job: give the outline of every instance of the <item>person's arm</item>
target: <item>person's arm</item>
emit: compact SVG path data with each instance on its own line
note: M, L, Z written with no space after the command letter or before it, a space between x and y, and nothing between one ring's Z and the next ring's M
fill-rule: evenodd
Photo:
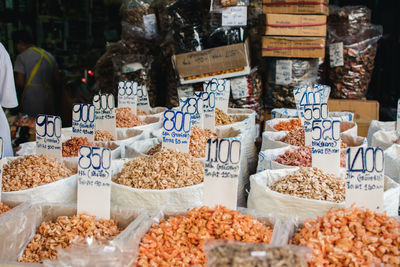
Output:
M14 82L13 71L11 61L9 56L7 52L1 44L0 45L0 101L0 106L4 108L13 108L19 105L18 103L16 95Z

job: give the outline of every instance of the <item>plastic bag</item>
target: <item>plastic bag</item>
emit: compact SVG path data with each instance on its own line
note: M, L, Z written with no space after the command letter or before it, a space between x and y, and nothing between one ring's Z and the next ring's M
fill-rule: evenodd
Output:
M352 99L360 99L366 96L368 87L374 67L374 62L378 43L383 31L382 26L369 24L357 24L357 31L349 35L345 34L337 29L343 27L348 27L350 26L341 24L337 26L333 25L328 28L328 39L330 54L335 57L330 58L330 66L328 69L328 82L332 89L331 96L335 98ZM343 54L340 53L342 49Z
M360 5L356 6L345 6L341 7L332 5L329 6L330 10L329 12L328 23L331 25L336 25L338 31L342 31L343 35L350 35L357 32L359 24L366 24L371 22L371 11L368 7ZM343 24L346 27L342 27Z
M204 243L203 247L207 260L206 266L211 267L226 267L253 266L266 267L281 266L304 267L308 266L307 261L308 257L311 256L311 250L303 247L289 245L281 246L275 246L261 243L259 244L244 243L235 241L225 240L211 240Z
M368 132L367 141L368 139L368 143L371 147L372 143L372 138L375 133L380 130L394 131L396 126L396 122L394 121L383 122L383 121L372 120L369 127Z
M293 89L300 86L312 85L318 82L318 59L293 59L289 58L285 59L277 58L270 58L268 61L269 67L268 72L266 90L267 88L267 97L266 101L269 107L278 108L295 108L296 106L293 93Z
M298 117L298 113L297 109L277 108L275 108L271 110L271 119L280 118L296 118ZM335 120L346 121L353 122L354 120L354 113L350 112L329 112L329 117Z
M395 131L391 131L381 130L373 134L371 144L371 146L376 147L378 147L384 150L388 149L390 147L394 144L400 144L400 134Z
M248 6L249 4L249 0L211 0L210 11L214 11L221 12L221 9L228 7L235 6Z
M394 144L388 148L384 153L384 162L385 164L384 173L395 181L395 182L400 183L400 145L398 144Z
M245 29L242 27L225 27L221 26L214 29L212 29L212 31L209 35L207 39L207 43L206 46L207 48L211 48L229 45L240 43L242 43L246 40Z

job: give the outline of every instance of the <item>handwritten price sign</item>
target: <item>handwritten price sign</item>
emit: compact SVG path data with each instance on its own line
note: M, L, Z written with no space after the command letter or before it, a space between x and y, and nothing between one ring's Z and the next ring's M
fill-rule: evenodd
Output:
M215 93L201 92L199 93L195 93L196 97L201 97L203 102L203 115L204 113L203 123L204 129L208 129L214 132L215 130Z
M135 116L137 113L137 94L138 84L137 82L129 81L120 81L118 84L118 107L129 107Z
M72 127L73 135L77 137L87 137L90 143L94 141L95 121L95 109L94 105L88 104L73 104L72 113Z
M116 137L116 124L115 109L115 105L114 96L111 94L99 94L94 96L93 100L93 104L95 108L95 126L96 130L104 130L109 132L112 136Z
M189 113L191 117L191 125L194 126L198 126L199 128L203 128L204 122L204 121L203 100L201 95L199 96L194 95L193 97L181 98L180 99L180 111L184 112L185 113Z
M346 206L348 207L353 204L370 209L374 211L383 211L384 177L384 154L383 149L371 147L363 148L365 147L360 147L356 148L347 148L347 162L346 187Z
M213 78L213 79L208 82L205 82L203 85L204 91L207 92L211 93L215 93L215 107L220 109L226 113L227 113L228 109L230 90L231 86L230 85L230 80Z
M162 128L163 126L162 137L162 147L169 149L175 149L183 153L189 153L190 130L191 128L191 117L189 113L185 113L180 111L166 110L163 115L163 121Z
M305 145L309 147L312 143L312 131L313 129L312 124L313 120L324 120L328 119L328 105L324 103L325 104L314 104L310 105L308 104L304 105L302 113L303 122L305 130Z
M61 134L62 122L60 116L46 115L38 115L36 119L36 153L46 155L57 159L61 161L62 159L62 149Z
M144 85L140 86L138 86L137 93L137 108L139 108L144 111L148 112L152 109L151 108L149 101L148 91L146 86Z
M83 212L105 219L110 219L110 204L111 182L111 149L106 148L83 146L79 148L78 171L78 189L77 202L78 214Z

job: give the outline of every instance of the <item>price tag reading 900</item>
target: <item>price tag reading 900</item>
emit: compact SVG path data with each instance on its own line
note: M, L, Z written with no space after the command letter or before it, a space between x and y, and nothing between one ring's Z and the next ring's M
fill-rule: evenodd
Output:
M95 109L94 105L88 104L73 104L73 111L72 118L73 122L79 122L90 123L94 123L95 119Z
M42 137L56 137L57 139L61 137L61 133L62 123L61 119L59 116L47 115L38 115L36 119L36 132L37 136Z
M93 103L95 107L96 110L103 111L110 111L115 108L114 96L111 94L102 94L100 95L95 95L93 99Z

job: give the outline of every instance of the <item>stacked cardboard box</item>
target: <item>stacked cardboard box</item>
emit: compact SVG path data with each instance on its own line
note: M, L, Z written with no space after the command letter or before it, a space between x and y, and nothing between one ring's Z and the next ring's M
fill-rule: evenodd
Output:
M329 0L304 1L290 0L263 0L263 11L266 16L266 28L265 35L262 42L263 56L268 57L285 57L308 58L323 58L325 54L325 48L326 26L327 16L329 12Z

